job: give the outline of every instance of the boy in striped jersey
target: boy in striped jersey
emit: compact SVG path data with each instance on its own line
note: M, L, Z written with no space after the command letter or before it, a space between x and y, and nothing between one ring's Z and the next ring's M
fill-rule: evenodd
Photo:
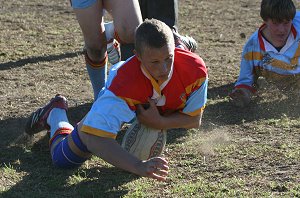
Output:
M254 32L245 45L242 54L242 58L240 66L240 74L235 84L235 88L230 94L231 100L233 104L239 107L245 107L250 103L251 97L257 90L259 86L258 79L260 76L265 78L269 82L274 84L288 95L293 95L300 96L300 47L299 43L300 39L300 13L296 11L295 5L292 0L262 0L260 15L264 22L260 28L255 32Z

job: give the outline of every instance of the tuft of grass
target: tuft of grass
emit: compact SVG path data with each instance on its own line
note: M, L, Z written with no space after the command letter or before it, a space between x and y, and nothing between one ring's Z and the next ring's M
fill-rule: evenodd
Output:
M294 127L295 127L299 129L300 129L300 118L298 118L294 119L289 117L285 114L284 114L278 119L270 119L265 121L266 124L270 125L274 125L276 127L281 127L285 128L290 129Z

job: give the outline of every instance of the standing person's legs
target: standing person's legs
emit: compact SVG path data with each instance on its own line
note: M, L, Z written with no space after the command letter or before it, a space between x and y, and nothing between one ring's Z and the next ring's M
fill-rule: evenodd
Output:
M176 31L177 31L178 11L178 1L176 0L139 0L140 9L141 11L143 21L147 18L152 19L150 18L154 18L160 20L164 22L170 27ZM134 45L121 45L121 60L125 61L128 58L133 55L133 53Z
M151 19L152 18L157 19L166 23L169 27L174 28L177 26L178 18L178 1L176 0L139 0L142 16L144 21L147 18Z
M146 18L150 19L152 18L157 19L167 24L173 31L174 38L176 47L191 51L191 52L195 52L197 48L197 42L191 37L187 36L183 36L178 33L177 25L178 19L178 0L139 0L142 16L144 21Z
M103 0L104 4L104 7L113 17L115 32L115 39L118 40L121 45L121 57L122 60L126 60L128 58L133 55L134 43L134 33L136 28L142 21L138 0ZM125 51L123 50L125 47Z
M106 49L106 39L104 31L103 14L103 9L102 0L90 0L85 2L78 0L72 0L72 5L83 34L85 45L85 55L86 65L92 85L94 93L94 99L96 99L100 90L101 90L104 85L106 77L107 56Z
M142 16L143 21L147 18L151 19L152 18L160 20L164 22L171 28L177 31L178 9L178 1L176 0L139 0L140 9ZM121 45L121 60L125 61L128 58L133 55L134 44L130 45Z

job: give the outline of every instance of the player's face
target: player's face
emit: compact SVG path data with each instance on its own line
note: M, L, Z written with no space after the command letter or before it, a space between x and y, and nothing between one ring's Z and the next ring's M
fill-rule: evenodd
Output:
M174 59L174 44L168 44L160 48L155 48L147 47L143 48L143 51L141 55L138 55L139 60L140 60L142 65L144 66L154 79L158 81L158 82L162 82L168 79Z
M265 21L267 34L269 38L267 39L276 47L283 47L285 44L290 33L292 24L292 20L280 22L273 21L272 19L267 19L269 20Z

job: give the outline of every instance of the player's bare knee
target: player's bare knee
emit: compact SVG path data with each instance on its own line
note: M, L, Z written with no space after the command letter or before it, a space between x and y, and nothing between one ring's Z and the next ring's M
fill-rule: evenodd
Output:
M88 56L92 61L97 62L101 61L105 57L106 51L106 47L102 48L104 47L100 48L88 47L86 45L86 51Z
M134 43L134 29L130 30L128 28L124 27L122 27L121 30L117 31L117 32L119 39L118 39L120 43Z

